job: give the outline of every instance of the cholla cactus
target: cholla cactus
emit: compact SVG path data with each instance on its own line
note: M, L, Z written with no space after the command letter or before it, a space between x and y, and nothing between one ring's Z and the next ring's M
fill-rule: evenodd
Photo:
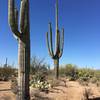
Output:
M8 0L8 16L9 24L13 33L13 34L18 41L18 66L19 64L18 68L19 66L18 77L18 100L30 100L29 87L29 79L30 63L30 27L29 23L30 25L29 18L29 0L21 0L20 15L20 30L18 30L18 11L16 7L15 6L15 0Z
M55 76L57 80L59 76L59 60L62 55L63 51L64 39L64 29L62 29L62 37L60 37L60 32L58 28L58 0L56 0L56 42L55 53L53 50L52 35L52 30L51 23L49 23L49 28L50 38L50 42L49 44L48 31L47 34L46 38L47 40L47 45L49 53L51 57L54 61L55 74L57 74Z

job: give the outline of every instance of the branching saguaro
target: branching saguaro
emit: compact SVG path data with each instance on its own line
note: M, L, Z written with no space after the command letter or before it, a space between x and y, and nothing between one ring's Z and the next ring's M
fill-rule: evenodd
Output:
M20 30L18 30L18 11L15 5L15 0L8 0L8 16L9 24L13 33L13 34L18 41L18 66L19 64L18 68L19 66L18 77L18 93L17 100L30 100L29 85L29 79L30 63L30 29L29 14L29 0L19 0L21 1L20 10L20 27L19 25Z
M53 49L52 33L52 27L50 22L49 24L49 28L50 38L49 40L48 31L46 35L47 45L49 53L49 54L54 61L55 74L55 78L58 79L59 77L59 60L63 53L64 39L64 28L62 28L62 36L60 36L60 32L58 28L58 0L56 0L56 39L55 48L55 52Z

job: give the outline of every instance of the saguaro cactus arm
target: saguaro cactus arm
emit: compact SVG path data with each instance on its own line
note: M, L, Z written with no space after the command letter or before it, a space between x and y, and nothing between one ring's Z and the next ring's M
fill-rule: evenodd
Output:
M61 57L63 53L64 43L64 28L62 28L62 36L60 42L60 50L59 59Z
M47 34L47 39L46 37L47 41L47 45L49 53L52 58L54 58L53 43L52 38L52 30L51 23L49 23L49 29L50 39L48 36L48 31ZM49 41L50 41L50 42L49 43Z
M18 11L16 7L15 9L15 25L18 30Z
M18 13L14 5L14 0L8 0L8 18L11 29L14 34L14 35L16 38L20 38L20 32L18 31L18 27L16 25L18 24L17 17Z
M24 28L25 16L25 3L24 2L26 1L22 0L21 1L20 14L20 30L22 34L24 32Z
M29 32L29 27L30 29L29 23L30 25L29 20L29 1L27 0L22 0L21 3L20 16L20 29L21 33L25 33Z
M53 56L50 49L49 41L48 32L46 34L46 40L48 51L50 56L53 57Z
M56 10L56 32L58 29L58 0L56 0L56 6L55 4Z
M52 41L53 43L52 38L52 28L51 23L49 23L49 27L50 39L50 45L52 57L54 57L53 46L53 45Z
M25 31L30 33L30 29L29 31L30 27L30 24L29 19L30 21L29 16L29 1L27 0L26 1L25 12L26 10L25 16L24 29Z

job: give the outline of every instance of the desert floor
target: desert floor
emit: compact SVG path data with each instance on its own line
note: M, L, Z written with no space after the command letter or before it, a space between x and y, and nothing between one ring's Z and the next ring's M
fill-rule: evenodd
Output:
M51 88L48 94L43 92L41 92L36 89L32 89L31 87L30 91L31 89L31 98L32 100L84 100L84 93L86 88L90 93L90 96L88 97L93 98L99 98L97 99L89 99L92 100L100 100L100 87L97 87L97 86L93 84L89 84L89 86L82 86L77 82L71 81L67 81L66 85L67 84L66 88L65 86L60 86L54 87L52 90ZM15 96L11 91L10 86L10 82L6 82L0 81L0 100L15 100ZM35 99L34 99L34 95L35 95Z
M0 100L15 100L15 96L11 91L10 86L10 82L6 82L0 81Z

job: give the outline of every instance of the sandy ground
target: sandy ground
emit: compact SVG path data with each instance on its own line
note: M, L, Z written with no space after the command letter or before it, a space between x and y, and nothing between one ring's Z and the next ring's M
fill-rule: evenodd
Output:
M79 82L68 81L67 83L67 87L63 86L65 85L56 87L54 89L50 89L50 92L47 94L46 94L42 92L37 91L37 92L32 89L32 94L35 94L35 97L37 97L37 99L32 99L35 100L86 100L84 97L85 89L89 90L90 93L89 98L96 98L94 99L88 99L91 100L100 100L100 87L96 87L96 85L90 84L88 85L90 86L83 86L78 83Z
M84 99L83 93L84 95L85 88L89 90L91 93L90 97L96 98L94 97L100 97L100 87L96 87L96 85L90 84L87 88L86 86L82 86L77 82L70 81L70 83L68 80L66 88L65 86L61 86L55 87L52 89L51 88L48 94L47 94L43 92L41 92L36 89L31 88L31 95L32 97L33 96L32 98L31 96L32 99L33 100L84 100L83 97ZM0 100L15 100L15 95L11 92L10 87L10 82L0 82ZM100 98L98 99L91 99L94 100L100 100ZM34 99L34 95L35 95L36 98Z
M0 100L15 100L15 95L11 92L10 87L10 82L4 82L0 81Z

